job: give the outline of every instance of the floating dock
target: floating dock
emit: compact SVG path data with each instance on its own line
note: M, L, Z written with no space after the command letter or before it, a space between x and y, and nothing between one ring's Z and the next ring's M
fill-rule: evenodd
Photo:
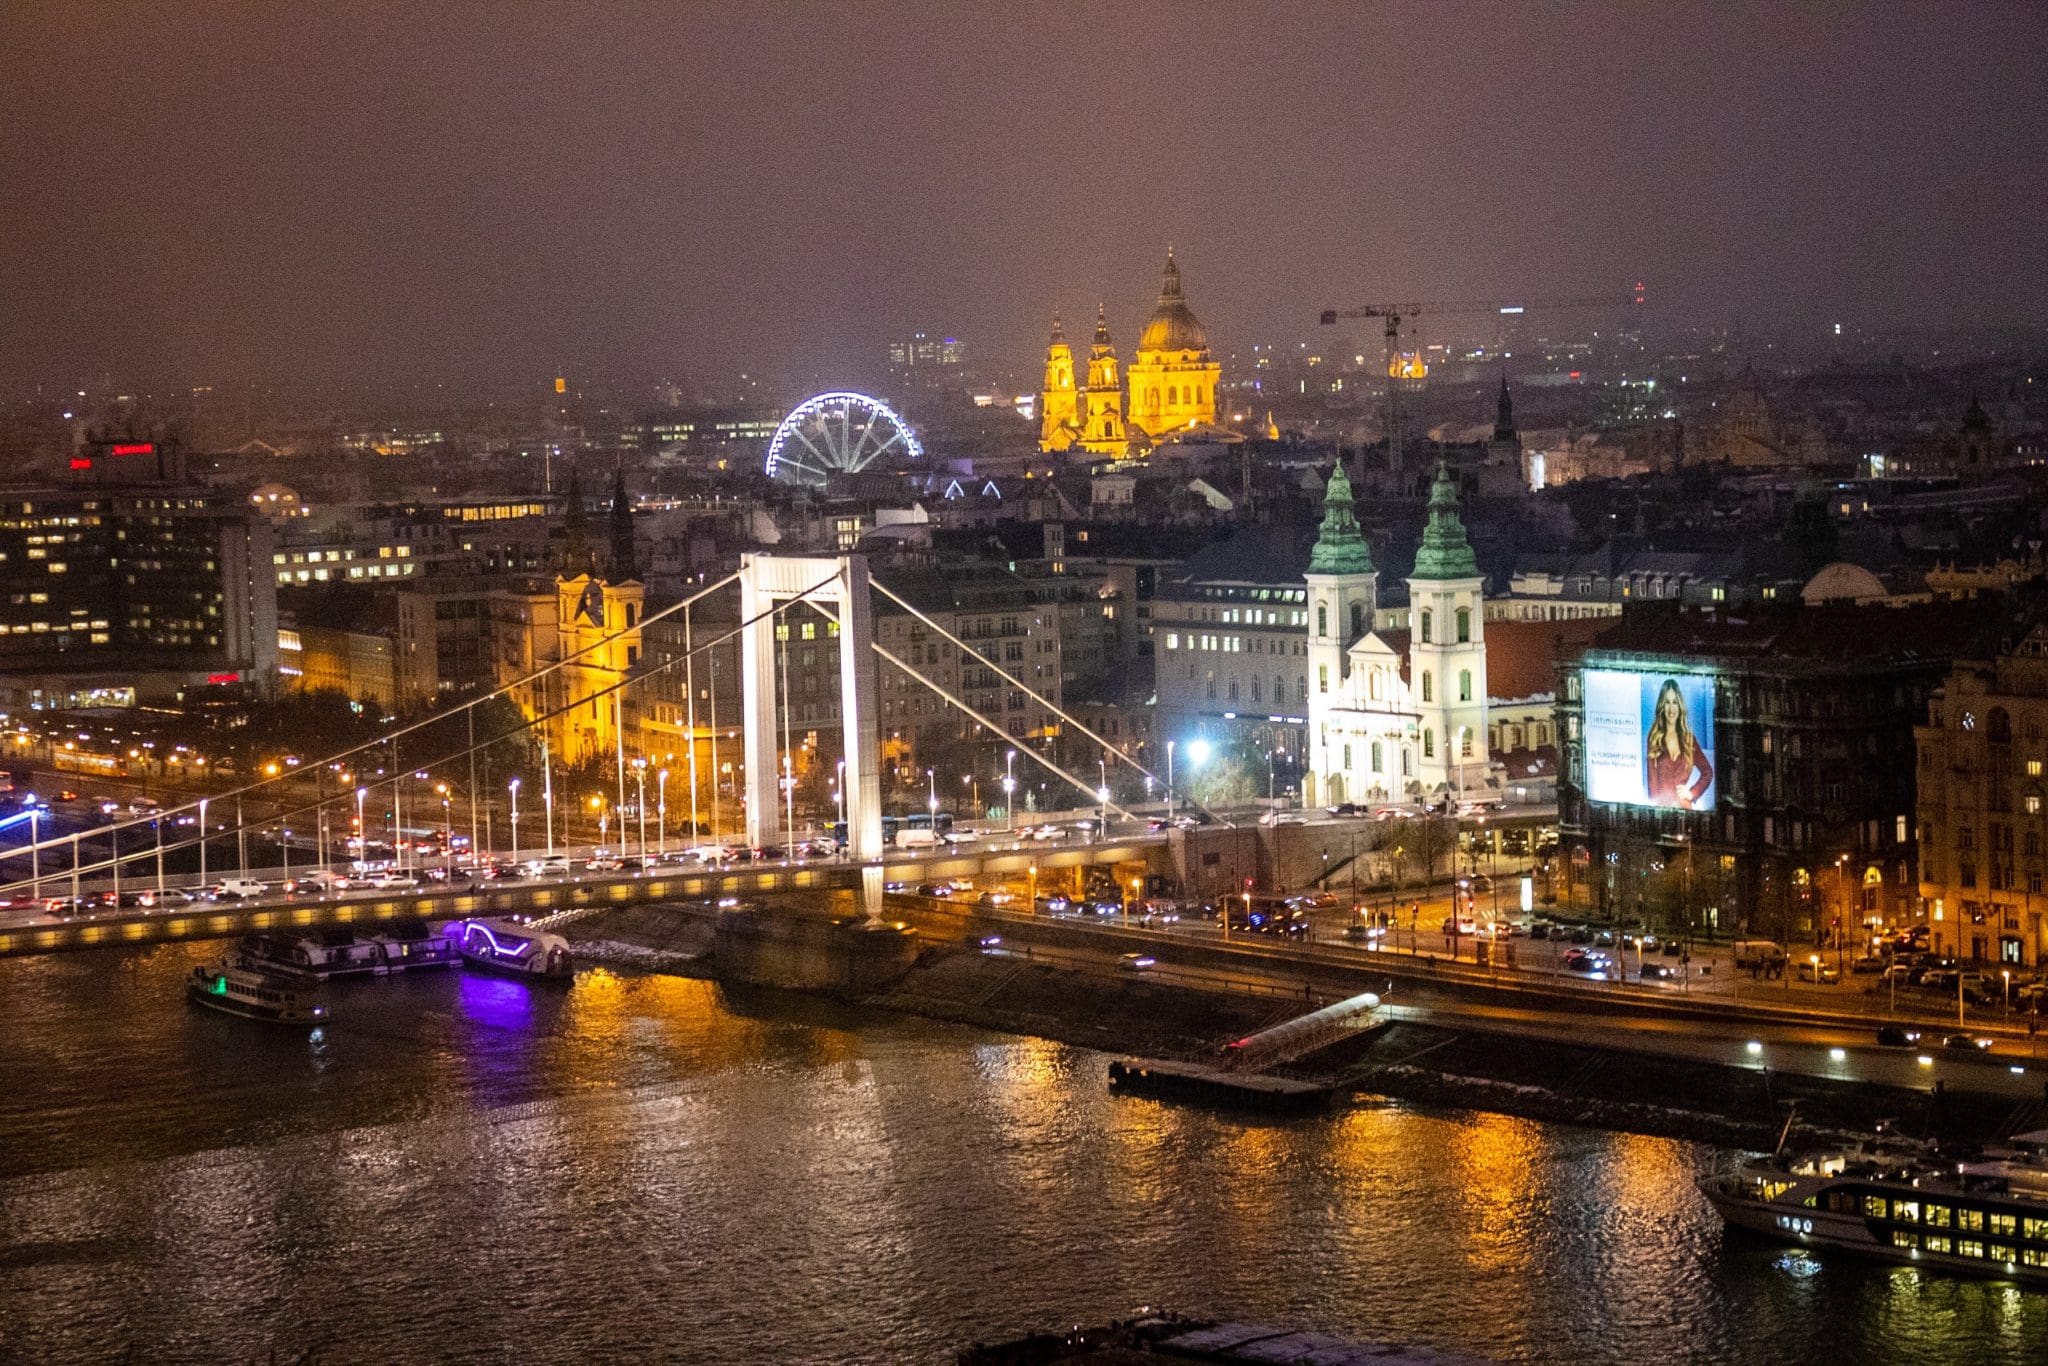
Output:
M1108 1064L1109 1085L1115 1090L1275 1112L1297 1112L1324 1108L1344 1086L1336 1079L1316 1080L1276 1075L1271 1070L1343 1041L1359 1039L1387 1025L1376 1013L1380 1003L1377 995L1365 992L1226 1044L1219 1059L1209 1062L1185 1062L1150 1059L1118 1060Z

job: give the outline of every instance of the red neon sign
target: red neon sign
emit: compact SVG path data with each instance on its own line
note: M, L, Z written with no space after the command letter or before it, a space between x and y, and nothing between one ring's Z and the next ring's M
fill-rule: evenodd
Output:
M127 443L110 446L110 455L117 456L140 455L153 454L155 449L154 443Z
M207 684L212 685L222 685L238 683L240 678L239 672L215 672L207 675Z
M92 469L93 461L86 457L72 457L69 462L69 468L73 471L80 471Z

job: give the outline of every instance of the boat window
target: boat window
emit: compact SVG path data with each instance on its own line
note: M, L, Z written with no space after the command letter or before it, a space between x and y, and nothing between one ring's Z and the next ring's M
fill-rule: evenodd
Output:
M1960 1256L1980 1258L1984 1257L1985 1251L1984 1245L1981 1241L1969 1239L1958 1239L1956 1243L1956 1254Z
M1887 1217L1887 1201L1881 1196L1864 1196L1863 1201L1863 1212L1866 1217L1881 1219Z
M1945 1254L1951 1252L1951 1240L1945 1236L1931 1234L1926 1237L1924 1245L1926 1251Z
M1920 1217L1920 1205L1918 1201L1899 1200L1894 1202L1892 1218L1901 1221L1918 1221Z
M1891 1236L1892 1244L1896 1247L1909 1249L1917 1247L1919 1240L1918 1235L1912 1232L1904 1230L1893 1230Z
M1956 1226L1959 1230L1970 1231L1981 1231L1984 1226L1984 1216L1982 1210L1968 1209L1958 1209L1956 1217Z
M1945 1205L1931 1203L1925 1206L1924 1221L1928 1226L1947 1227L1951 1226L1951 1208Z

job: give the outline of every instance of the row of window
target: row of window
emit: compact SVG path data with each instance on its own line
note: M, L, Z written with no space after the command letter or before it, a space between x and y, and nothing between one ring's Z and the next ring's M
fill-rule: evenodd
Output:
M1167 650L1185 650L1221 653L1239 653L1305 655L1306 641L1271 641L1261 636L1245 637L1233 635L1191 634L1184 636L1178 632L1168 632L1164 640Z
M2022 1216L1967 1207L1955 1207L1937 1201L1866 1195L1861 1198L1860 1210L1863 1217L1921 1224L1935 1228L1952 1228L1960 1232L1981 1233L2004 1239L2022 1238L2028 1241L2048 1243L2048 1216ZM1830 1192L1827 1200L1831 1209L1844 1210L1853 1197L1844 1192Z

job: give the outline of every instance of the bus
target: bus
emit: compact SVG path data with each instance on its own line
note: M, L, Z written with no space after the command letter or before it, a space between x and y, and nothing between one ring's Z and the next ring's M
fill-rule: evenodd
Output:
M884 846L928 847L951 839L954 822L952 814L941 812L934 816L926 811L902 816L886 815L882 818ZM843 849L847 843L847 824L836 820L831 827L833 841Z

